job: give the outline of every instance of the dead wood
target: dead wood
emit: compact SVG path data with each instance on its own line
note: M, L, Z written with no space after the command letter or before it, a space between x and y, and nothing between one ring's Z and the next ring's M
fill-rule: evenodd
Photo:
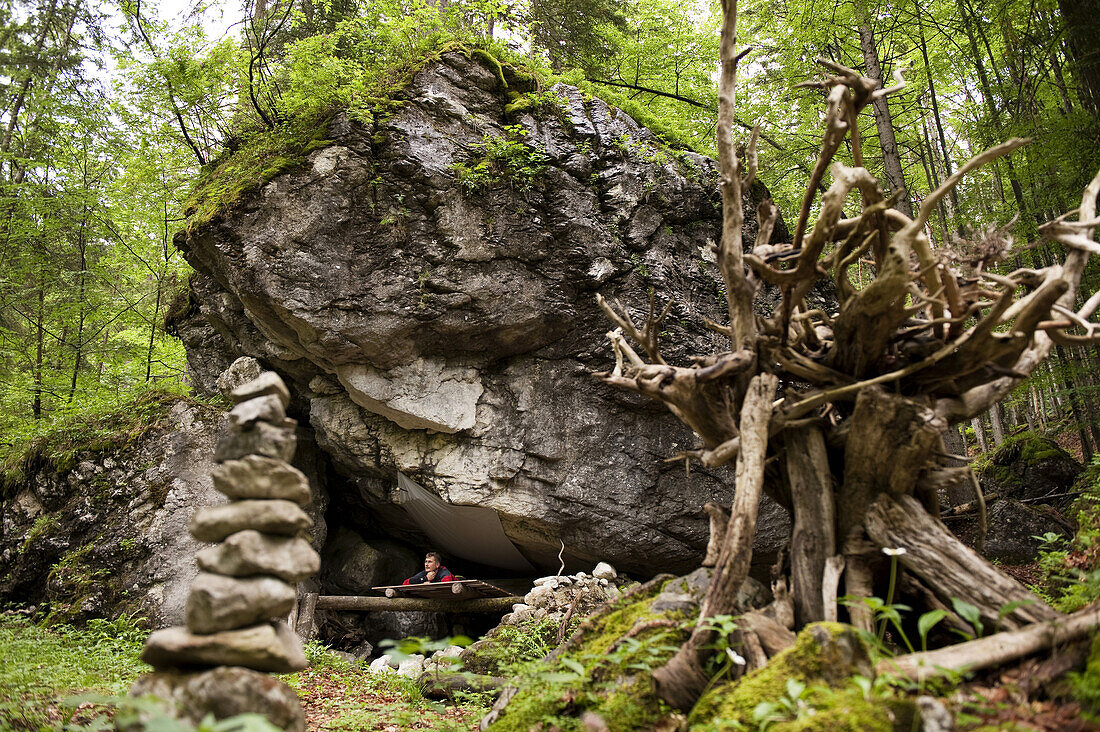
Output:
M406 612L411 611L453 613L504 613L509 611L513 605L523 601L522 597L516 596L472 599L468 600L447 600L423 598L396 598L361 596L328 596L322 595L317 597L316 608L333 610L374 612L381 611Z
M824 595L822 586L827 558L833 556L836 550L834 509L833 500L834 493L822 430L814 427L805 427L785 432L785 457L786 479L790 490L794 519L791 542L791 576L796 622L801 625L825 619Z
M705 563L716 571L692 637L653 678L658 694L675 707L689 709L708 681L701 668L714 636L706 618L727 613L749 567L761 490L765 489L794 515L789 567L781 562L775 580L776 602L760 613L782 627L799 627L816 619L836 619L839 580L857 601L847 609L853 625L871 631L873 616L857 598L885 595L873 571L883 563L881 548L900 548L905 590L925 608L949 609L953 597L978 606L985 624L1012 629L1057 618L1055 611L959 542L939 521L938 492L974 477L969 469L947 466L942 436L949 426L986 410L1041 365L1055 342L1088 343L1100 340L1100 324L1091 321L1100 305L1100 294L1086 294L1076 306L1081 277L1090 255L1100 253L1094 237L1100 172L1085 189L1080 208L1041 227L1042 236L1066 250L1064 262L1000 275L976 265L976 276L954 269L962 261L947 251L933 252L927 233L928 217L966 175L1027 143L1016 138L978 154L926 197L913 217L898 212L864 165L859 111L903 84L888 88L854 70L823 59L824 77L803 85L821 89L827 101L821 151L805 190L792 243L770 243L777 215L770 202L757 207L759 234L752 253L743 252L743 195L756 173L755 129L741 160L732 136L736 66L736 0L722 0L718 141L723 217L721 242L715 249L726 292L728 324L707 322L707 327L729 339L728 351L696 355L691 366L669 365L661 356L657 335L666 314L651 296L644 325L638 326L623 304L598 301L617 329L609 333L616 364L604 381L659 400L698 435L701 445L676 457L716 468L736 459L735 498L730 516L710 505L711 538ZM836 313L807 305L806 294L822 278L836 283L840 307ZM753 313L753 301L760 281L779 287L781 301L769 318ZM742 631L750 666L767 656L768 640L747 626ZM811 227L815 198L827 171L833 176ZM860 210L855 216L845 210L854 191L859 192ZM836 159L842 150L850 152L851 166ZM1026 603L997 618L1005 604ZM951 612L947 623L959 628L964 622ZM626 338L632 338L648 359L641 358Z
M1055 646L1073 642L1094 632L1100 624L1100 608L1090 607L1072 615L1030 625L1016 630L1003 632L975 640L931 651L905 655L879 662L876 669L877 673L899 675L918 681L935 676L939 673L936 669L948 669L956 671L979 670L1002 665Z
M795 640L795 633L762 611L752 611L737 618L738 628L753 633L759 640L761 646L769 658L773 657L794 644Z
M724 543L715 568L715 573L702 604L699 622L689 640L667 664L653 673L655 692L673 706L682 709L689 709L705 689L708 679L703 670L702 656L706 647L712 643L713 631L707 629L706 620L716 615L728 614L734 609L736 595L748 574L751 561L759 503L763 488L765 459L768 443L768 431L773 401L778 381L772 374L759 374L749 384L741 414L741 449L737 460L734 501Z
M706 554L701 564L704 567L713 567L717 564L721 548L724 544L726 532L730 516L729 511L715 503L709 502L704 505L704 510L709 518L709 537Z
M1007 576L955 537L941 522L930 517L911 496L880 495L867 512L866 525L868 535L880 546L904 548L906 552L898 558L904 567L919 577L946 603L955 597L978 607L985 627L995 627L998 621L1003 628L1015 629L1031 623L1054 619L1058 613L1017 581ZM1000 609L1016 601L1026 603L999 618Z

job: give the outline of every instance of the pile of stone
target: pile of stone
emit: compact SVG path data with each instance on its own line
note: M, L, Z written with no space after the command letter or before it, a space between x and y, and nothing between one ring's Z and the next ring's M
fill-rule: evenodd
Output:
M253 712L263 714L284 729L304 729L304 721L294 693L287 686L256 672L287 673L307 667L301 643L285 622L273 619L286 617L297 601L296 584L319 571L320 558L303 535L313 522L301 508L312 499L306 476L289 464L295 449L295 421L285 416L291 395L277 374L268 371L231 390L228 396L235 405L229 414L230 430L219 440L215 453L214 486L231 500L227 504L200 509L193 517L190 529L196 539L215 544L197 553L200 573L192 585L183 626L155 631L148 639L141 658L160 672L141 678L131 693L151 693L177 701L187 716L200 720L209 712L222 719L227 702L218 688L230 688L222 677L228 672L243 678L236 686L248 685L247 677L255 676L253 687L267 690L255 696L261 708L240 709L240 704L231 703L232 713ZM196 699L196 689L208 689L205 699ZM272 712L267 701L278 699L278 711ZM210 675L219 675L219 684L205 683ZM233 669L208 669L225 666L242 667Z
M502 618L501 624L516 624L548 618L561 621L567 614L575 618L583 618L605 603L617 599L621 594L620 585L624 583L612 566L604 562L599 562L590 574L582 572L572 575L542 577L534 581L532 590L527 593L523 603L514 605L513 611Z

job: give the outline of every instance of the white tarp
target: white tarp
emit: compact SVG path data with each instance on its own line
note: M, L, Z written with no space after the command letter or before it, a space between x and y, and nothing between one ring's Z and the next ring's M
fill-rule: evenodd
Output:
M453 505L407 478L404 474L398 473L399 502L408 512L420 527L443 552L455 557L482 564L512 570L533 570L534 568L515 547L505 534L496 511L490 508Z

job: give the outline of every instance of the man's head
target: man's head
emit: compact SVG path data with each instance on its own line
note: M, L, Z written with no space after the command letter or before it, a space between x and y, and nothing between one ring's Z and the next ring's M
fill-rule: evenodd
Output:
M430 572L436 570L442 565L441 557L439 553L433 551L426 554L424 562L424 570Z

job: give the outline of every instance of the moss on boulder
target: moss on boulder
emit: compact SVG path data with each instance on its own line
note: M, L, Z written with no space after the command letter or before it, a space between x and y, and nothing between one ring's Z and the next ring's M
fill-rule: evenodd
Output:
M853 681L854 676L873 678L872 664L865 644L852 627L838 623L813 623L797 635L795 645L773 658L767 666L749 673L741 680L716 686L702 697L691 713L689 723L692 730L756 729L765 724L770 730L799 731L818 730L887 731L899 728L899 723L913 720L912 704L903 700L868 698Z
M1004 497L1027 499L1068 492L1084 468L1050 438L1034 432L1027 431L1006 439L1004 443L986 457L975 462L973 467L979 475L985 492L996 492Z
M665 583L655 583L645 590L627 595L613 604L610 611L598 616L574 638L560 655L517 681L518 691L489 728L497 732L512 730L524 732L541 723L545 729L552 725L565 732L586 729L582 716L596 714L611 731L648 729L671 711L652 691L651 672L665 663L689 635L692 619L679 612L654 612L649 609Z

